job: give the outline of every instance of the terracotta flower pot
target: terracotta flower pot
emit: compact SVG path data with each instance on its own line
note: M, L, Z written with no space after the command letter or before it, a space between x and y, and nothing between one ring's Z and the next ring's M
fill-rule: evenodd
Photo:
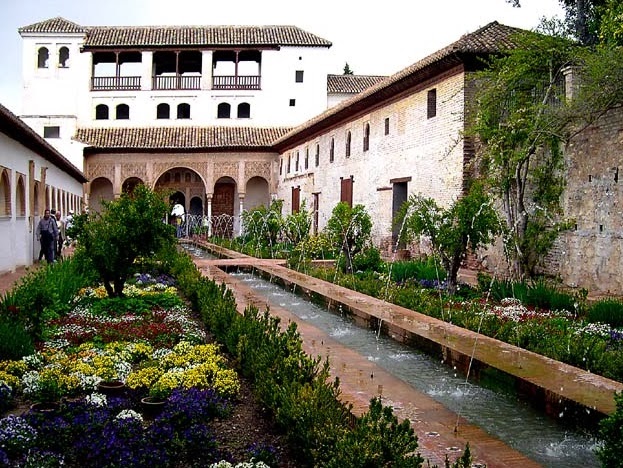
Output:
M125 384L121 381L116 380L114 381L101 381L97 386L98 392L111 396L121 394L125 388Z

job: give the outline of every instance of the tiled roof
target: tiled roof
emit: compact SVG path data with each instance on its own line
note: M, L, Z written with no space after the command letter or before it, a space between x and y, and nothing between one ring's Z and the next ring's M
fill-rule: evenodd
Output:
M275 143L280 145L290 141L297 141L297 135L302 132L311 132L315 129L321 129L328 125L334 124L338 119L345 118L391 95L403 91L406 83L415 83L420 80L419 76L431 67L452 59L458 64L462 61L465 55L487 54L499 52L515 47L512 36L525 30L504 25L494 21L472 33L466 34L456 41L376 84L351 98L344 101L316 116L294 129Z
M294 26L149 26L145 27L94 27L88 28L84 48L107 47L119 47L130 46L135 47L180 45L187 46L221 46L244 45L297 46L316 46L331 47L331 42L314 35Z
M56 17L40 22L22 27L18 29L18 33L85 33L85 28L77 24L60 17Z
M288 25L246 26L223 25L219 26L81 26L59 17L57 17L17 29L21 33L86 33L84 48L119 47L130 47L134 48L166 46L183 46L192 47L207 46L306 46L331 47L331 42L297 27Z
M91 147L107 149L193 149L216 148L270 148L273 142L288 132L291 128L285 127L257 128L253 127L149 127L145 128L78 128L73 138Z
M83 173L30 127L8 109L0 104L0 132L34 152L59 168L78 181L82 183L87 181Z
M361 92L387 78L387 76L363 75L335 75L329 74L327 77L327 89L328 93L336 93L353 94Z

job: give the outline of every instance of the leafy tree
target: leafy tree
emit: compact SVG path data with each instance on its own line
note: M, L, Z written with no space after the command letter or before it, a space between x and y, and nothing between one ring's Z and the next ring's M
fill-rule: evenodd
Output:
M346 75L353 75L354 73L350 68L348 63L346 62L343 70L343 74Z
M448 287L449 292L454 293L456 289L458 271L462 261L469 248L476 250L493 242L495 236L501 233L501 223L490 199L484 191L482 184L474 183L467 194L453 203L449 208L443 208L437 205L433 199L423 197L419 195L412 195L402 207L396 218L395 222L405 226L401 231L402 241L410 241L422 235L427 236L430 240L434 251L440 258L447 273Z
M328 220L326 230L333 242L338 245L345 260L345 271L349 272L353 272L353 257L367 247L370 242L372 223L371 219L364 206L359 203L353 207L344 202L339 202L333 210L331 218Z
M160 250L175 242L174 229L163 221L169 209L163 197L143 185L138 185L131 194L124 193L118 200L105 202L102 213L89 214L79 225L76 231L77 241L77 249L76 254L90 261L102 280L109 297L122 297L125 282L134 272L135 260L143 256L152 256Z
M283 229L285 238L294 246L298 245L302 241L306 239L309 235L312 221L311 217L311 213L307 210L305 201L303 202L298 212L294 212L286 216L283 222Z
M597 43L599 37L603 16L609 8L608 4L613 5L618 3L618 0L559 0L565 11L567 29L570 34L577 38L580 43L585 45ZM505 0L509 3L516 7L521 7L521 0Z
M510 233L507 244L507 251L515 277L524 277L533 274L539 261L550 248L560 231L568 227L569 221L561 218L560 198L564 189L563 164L563 144L607 112L623 103L623 52L618 48L584 48L562 37L527 32L514 37L515 47L490 60L488 69L476 75L475 111L471 114L476 116L467 133L475 136L483 145L479 150L479 168L488 178L489 182L502 202L502 207ZM581 85L575 89L573 99L567 99L565 92L565 73L571 70L579 78Z

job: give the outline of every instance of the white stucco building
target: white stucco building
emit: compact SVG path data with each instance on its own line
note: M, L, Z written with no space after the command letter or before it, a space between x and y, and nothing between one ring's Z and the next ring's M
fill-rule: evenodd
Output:
M35 226L46 208L54 208L66 214L70 209L80 213L83 205L83 184L86 180L81 172L40 136L2 105L0 105L0 240L0 273L12 272L18 267L32 265L34 259L38 257L40 247L35 238Z

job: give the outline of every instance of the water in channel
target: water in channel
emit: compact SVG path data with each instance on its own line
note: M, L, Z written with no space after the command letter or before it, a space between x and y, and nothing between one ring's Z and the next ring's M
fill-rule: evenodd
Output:
M373 331L354 324L348 317L329 311L282 287L251 273L231 273L265 298L267 302L284 308L303 320L314 325L337 341L373 361L388 372L401 379L463 417L472 424L495 436L513 448L546 467L584 468L600 466L599 462L594 453L597 443L591 436L566 428L510 395L496 392L465 380L465 376L458 374L454 370L428 355ZM204 258L218 258L203 249L190 245L184 245L191 255Z
M600 464L594 453L596 442L591 436L564 428L551 419L511 396L499 393L465 381L465 377L442 363L419 351L355 324L348 317L332 312L251 273L233 273L237 278L266 298L268 302L282 307L322 330L337 341L364 356L386 370L465 418L470 422L503 441L526 456L547 467L596 467Z

